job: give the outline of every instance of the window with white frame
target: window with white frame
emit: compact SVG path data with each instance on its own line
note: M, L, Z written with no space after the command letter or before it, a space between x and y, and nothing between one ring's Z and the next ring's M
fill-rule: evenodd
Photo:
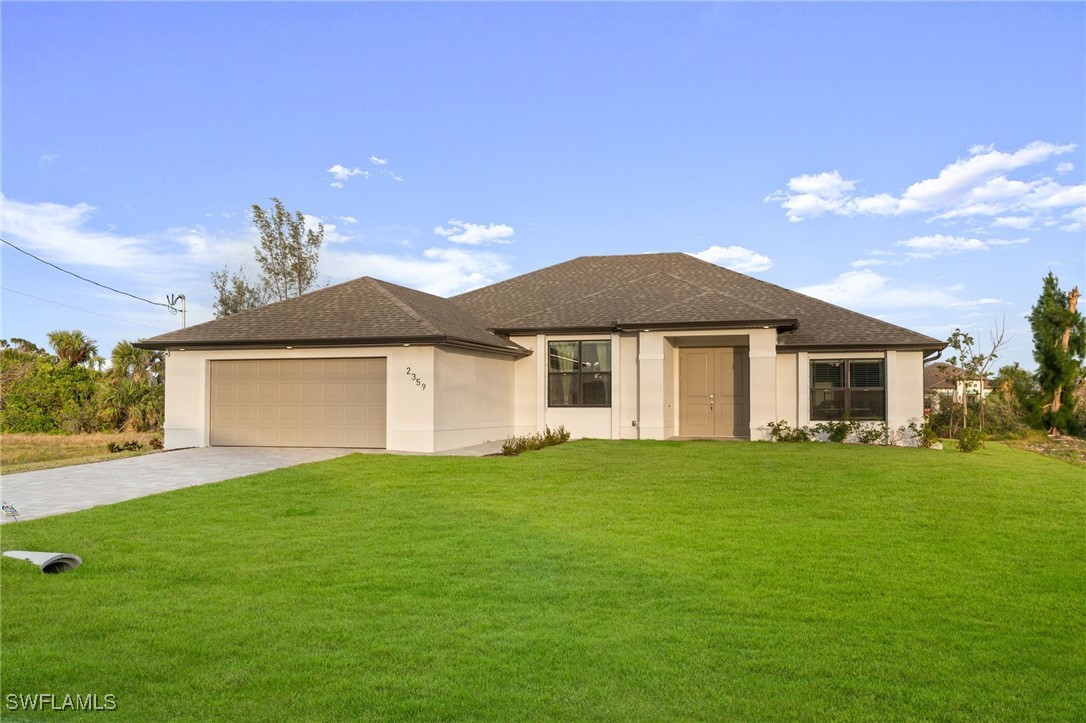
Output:
M609 340L585 340L581 341L552 341L548 343L548 407L611 407L611 344Z
M848 419L860 421L886 421L885 361L881 359L812 360L810 367L811 393L810 416L812 420L837 420Z

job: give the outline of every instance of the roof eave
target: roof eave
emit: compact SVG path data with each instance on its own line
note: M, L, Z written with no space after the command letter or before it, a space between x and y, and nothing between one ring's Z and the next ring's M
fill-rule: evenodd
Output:
M518 356L526 356L532 352L510 341L508 346L495 344L491 345L480 342L441 335L425 336L349 338L311 339L218 340L164 341L156 342L152 339L134 343L137 348L160 350L229 350L291 348L296 349L359 348L386 346L405 346L420 345L431 346L444 345Z
M520 336L542 334L600 333L683 330L703 330L707 331L766 328L775 328L779 330L793 330L798 328L798 319L769 319L764 320L672 322L617 322L615 324L590 326L584 325L520 327L495 327L490 329L493 333L511 336Z
M905 351L941 351L948 345L944 342L927 343L917 342L900 342L898 343L868 343L864 344L850 343L838 343L834 344L818 343L786 344L777 344L778 351L836 352L857 351L880 351L884 350Z

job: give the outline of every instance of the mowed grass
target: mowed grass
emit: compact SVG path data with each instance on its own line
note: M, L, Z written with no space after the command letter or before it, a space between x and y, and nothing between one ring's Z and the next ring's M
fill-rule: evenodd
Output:
M152 438L161 437L161 433L99 433L66 435L7 433L0 435L0 471L7 474L79 464L144 454L153 451L149 445ZM111 453L106 449L109 442L120 444L134 440L144 445L141 451Z
M3 526L3 547L76 552L86 564L73 572L46 577L25 562L2 559L2 693L115 694L118 719L534 720L803 719L1082 719L1086 712L1086 482L1079 468L994 443L974 454L825 444L583 441L511 458L450 458L357 455L58 517Z

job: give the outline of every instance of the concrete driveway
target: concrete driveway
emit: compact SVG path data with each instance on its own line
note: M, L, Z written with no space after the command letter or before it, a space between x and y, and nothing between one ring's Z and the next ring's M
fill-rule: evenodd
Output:
M3 501L13 505L19 512L19 520L26 520L75 511L196 485L200 485L290 466L344 456L361 450L317 448L267 448L211 447L177 450L115 460L7 475L0 477ZM5 515L3 522L13 521Z

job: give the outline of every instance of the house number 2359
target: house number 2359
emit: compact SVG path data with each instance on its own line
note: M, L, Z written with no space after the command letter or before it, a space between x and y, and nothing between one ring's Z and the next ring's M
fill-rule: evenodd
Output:
M411 366L406 367L406 373L410 378L420 389L425 390L427 386L426 383L421 380L416 373L412 372Z

